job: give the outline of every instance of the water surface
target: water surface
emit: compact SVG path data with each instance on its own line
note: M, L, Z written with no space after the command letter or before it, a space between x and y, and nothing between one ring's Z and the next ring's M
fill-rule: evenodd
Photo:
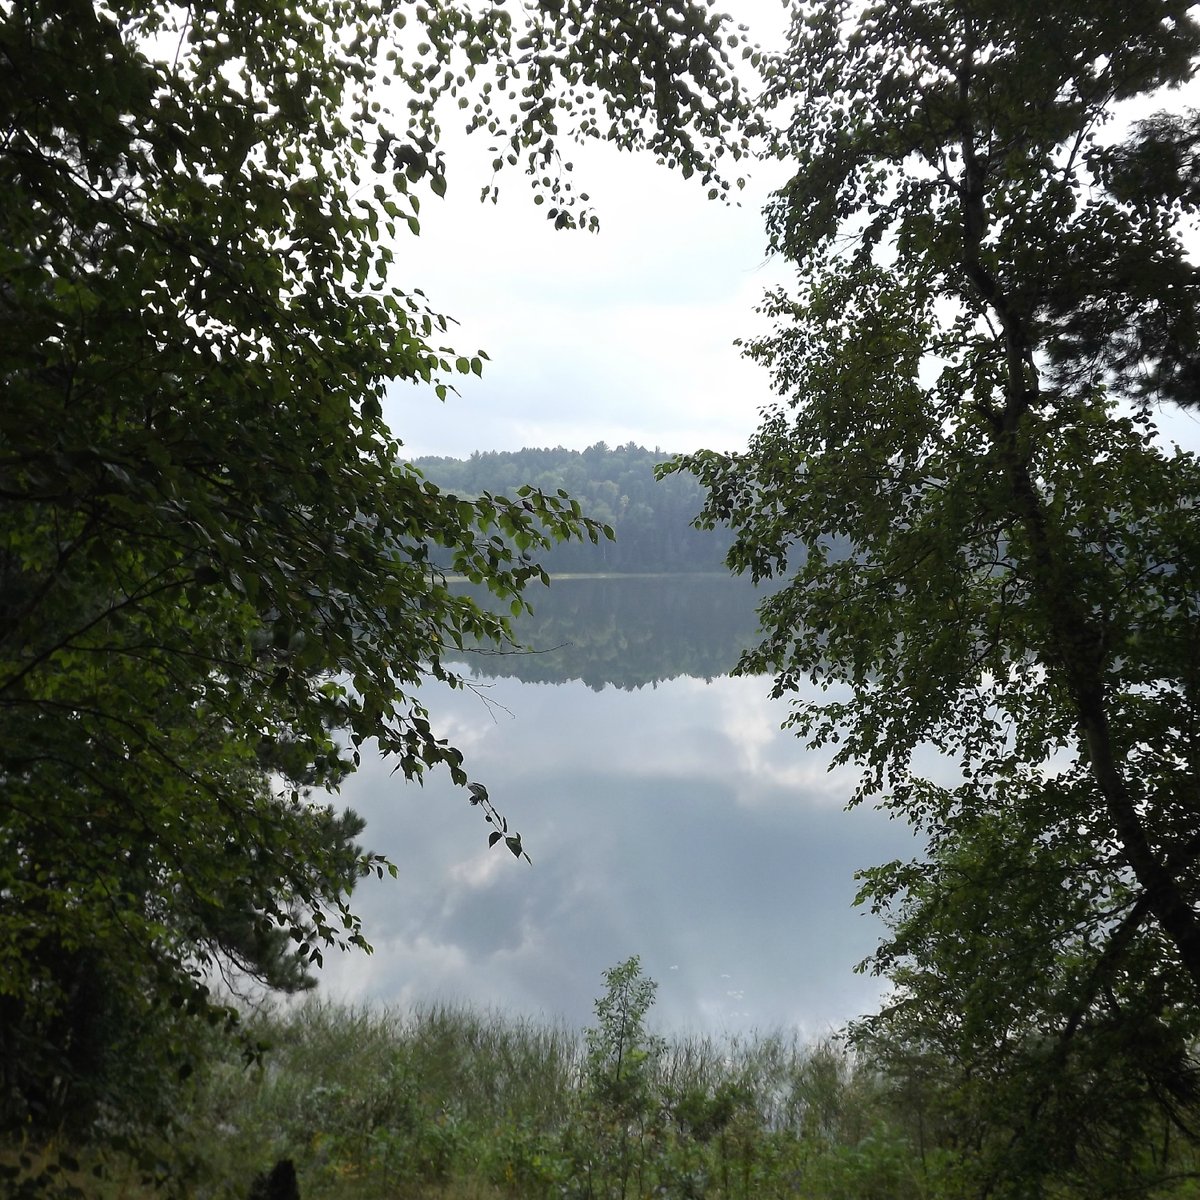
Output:
M365 843L396 861L401 879L365 882L356 898L376 954L328 959L323 987L329 994L399 1003L453 998L583 1024L590 1020L602 970L635 953L660 986L656 1011L663 1024L677 1030L725 1032L792 1026L816 1035L875 1005L880 983L852 970L877 942L880 924L853 904L855 869L916 852L908 829L875 811L843 811L853 779L779 729L787 706L769 698L769 680L723 676L754 632L753 596L735 580L559 580L524 634L544 654L470 657L471 688L427 697L435 726L465 753L472 779L480 780L525 841L532 867L486 845L487 828L464 794L438 775L415 788L378 761L369 761L343 791L347 802L368 819Z

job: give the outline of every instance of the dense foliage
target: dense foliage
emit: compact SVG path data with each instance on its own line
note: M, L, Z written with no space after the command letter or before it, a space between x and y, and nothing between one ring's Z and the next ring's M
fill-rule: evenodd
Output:
M1151 1185L1164 1166L1130 1147L1163 1119L1191 1137L1189 1108L1200 1086L1200 846L1196 800L1200 774L1200 462L1155 433L1155 406L1195 400L1200 278L1184 243L1200 204L1200 120L1163 90L1190 80L1200 48L1200 24L1186 0L940 0L930 3L801 3L768 92L779 122L772 150L795 169L767 211L773 249L797 265L797 284L766 299L776 329L748 348L771 371L778 395L745 455L689 455L680 462L710 489L704 518L734 528L733 568L785 583L762 607L766 637L742 666L774 673L776 694L797 696L792 723L813 744L838 743L838 760L862 766L856 801L876 797L928 834L928 857L866 872L862 898L891 916L894 932L873 963L896 983L895 999L861 1036L900 1055L921 1055L956 1083L946 1096L978 1194L1041 1195L1054 1175L1103 1196ZM1126 132L1108 123L1125 100L1172 107ZM932 746L944 766L936 782L923 778L913 759ZM829 552L835 535L849 540L850 556Z
M722 191L711 155L729 120L700 97L737 98L722 19L691 3L501 8L312 0L283 5L239 0L210 8L120 0L11 0L0 5L0 1064L0 1133L36 1140L53 1131L115 1139L166 1112L161 1089L188 1066L197 1017L220 1018L210 988L216 976L298 988L327 945L364 944L347 896L357 876L385 865L355 845L359 821L309 799L310 788L334 789L371 742L409 779L438 764L466 783L461 755L431 729L415 689L429 680L456 685L445 653L465 641L504 639L505 622L449 588L439 561L519 610L525 583L544 577L534 557L555 539L599 532L569 500L524 487L511 496L448 497L409 465L380 411L388 381L407 380L445 398L452 374L482 371L482 355L460 355L440 344L447 323L392 277L394 247L419 229L420 199L445 192L448 167L437 147L443 99L492 139L497 169L521 162L557 226L594 222L573 194L559 151L572 133L652 149Z
M615 537L594 543L560 543L540 557L548 573L581 573L723 572L730 539L722 532L695 528L693 520L703 500L703 489L686 475L656 481L655 468L668 455L631 444L611 448L601 441L581 451L554 448L475 452L468 460L429 457L416 460L416 464L433 482L471 497L486 492L505 493L527 481L551 496L563 490L577 500L585 513L613 530Z

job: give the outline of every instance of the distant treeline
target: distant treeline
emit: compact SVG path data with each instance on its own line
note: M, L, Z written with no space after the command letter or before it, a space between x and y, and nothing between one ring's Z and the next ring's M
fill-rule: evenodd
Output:
M730 540L728 532L698 530L689 524L701 508L705 492L691 476L679 475L656 481L653 467L671 457L667 451L645 449L632 442L612 449L602 441L582 451L554 448L475 452L468 460L427 456L414 462L439 487L471 498L483 492L510 495L524 483L552 494L561 488L579 502L585 514L614 528L616 542L562 544L539 558L549 572L651 573L656 572L722 572Z

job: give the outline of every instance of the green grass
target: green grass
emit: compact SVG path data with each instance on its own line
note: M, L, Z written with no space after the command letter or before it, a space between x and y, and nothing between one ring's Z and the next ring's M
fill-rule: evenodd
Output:
M625 1051L647 1057L631 1088L614 1087L580 1031L465 1007L433 1006L407 1013L310 1001L297 1007L247 1018L247 1031L270 1047L250 1066L222 1043L183 1091L170 1139L162 1145L163 1173L180 1194L200 1200L244 1200L252 1177L281 1157L295 1161L304 1200L743 1200L948 1200L971 1195L963 1159L935 1118L833 1040L808 1044L782 1033L731 1039L692 1037L657 1040L634 1028ZM112 1158L105 1182L86 1174L89 1159L73 1177L84 1197L143 1200L155 1193ZM49 1147L38 1161L51 1161L58 1147Z
M932 1194L919 1183L919 1163L899 1135L880 1150L883 1092L846 1052L832 1042L808 1046L785 1034L732 1040L693 1037L667 1041L638 1104L611 1112L588 1091L585 1037L564 1027L459 1007L435 1006L408 1013L309 1002L290 1011L253 1018L249 1030L271 1046L258 1066L217 1058L193 1084L175 1136L175 1148L202 1162L204 1177L187 1189L196 1196L242 1197L252 1175L283 1156L295 1161L305 1200L372 1200L385 1198L475 1200L664 1196L770 1200L775 1196L901 1200ZM847 1170L848 1154L871 1138L879 1190L862 1190L864 1169Z

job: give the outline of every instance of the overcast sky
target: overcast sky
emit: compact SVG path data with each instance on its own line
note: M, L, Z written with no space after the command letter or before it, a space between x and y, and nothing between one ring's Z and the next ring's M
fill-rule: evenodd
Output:
M451 340L464 353L485 349L491 358L482 379L462 381L461 394L440 405L426 388L394 386L387 417L413 457L429 454L464 456L475 450L561 445L579 450L601 439L613 445L629 441L670 451L743 448L769 392L765 372L743 361L733 339L756 329L754 308L767 285L784 277L780 265L767 264L761 207L780 169L758 165L737 207L706 199L704 187L656 165L652 159L593 144L573 152L575 188L590 195L602 223L599 234L553 230L516 169L501 175L499 204L480 204L479 193L491 176L487 139L447 136L447 197L423 199L420 237L401 244L397 257L400 286L422 288L436 308L458 321ZM775 0L736 0L729 7L764 45L780 37L783 6Z
M563 445L577 450L602 439L613 445L632 441L673 451L742 448L769 393L765 372L742 359L733 340L755 328L754 307L779 268L765 263L761 183L735 208L706 200L702 190L652 163L596 147L579 168L603 220L600 234L555 230L532 205L520 176L505 181L499 206L478 203L478 172L451 173L451 190L444 201L429 200L422 212L423 233L405 254L404 267L442 311L456 318L453 343L465 353L485 349L491 358L481 379L465 380L444 405L431 398L429 388L394 387L388 419L411 453L465 456L474 450Z

